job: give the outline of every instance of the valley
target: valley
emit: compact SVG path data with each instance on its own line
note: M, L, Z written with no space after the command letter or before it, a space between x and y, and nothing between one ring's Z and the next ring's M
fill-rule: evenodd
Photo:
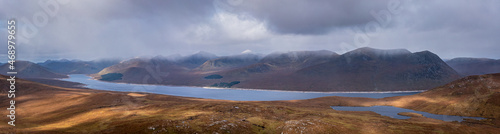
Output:
M82 61L76 60L55 60L38 63L23 61L18 62L20 78L15 85L20 89L16 94L16 126L15 130L4 124L0 125L1 132L30 133L220 133L494 133L500 130L500 114L494 111L500 111L500 73L484 74L498 71L493 63L485 63L493 60L482 60L479 67L476 60L450 60L444 61L436 55L428 51L413 53L403 49L386 50L370 48L360 48L340 55L329 51L298 51L265 55L247 54L220 57L204 52L184 57L169 57L135 58L121 61L111 60ZM380 114L376 111L353 110L349 111L335 110L335 107L385 107L384 110L397 109L402 111L389 114ZM465 70L473 70L480 67L485 68L483 72L469 73ZM1 86L8 86L7 76L2 76ZM8 92L3 87L0 95L6 96ZM0 105L8 108L8 102ZM461 117L477 117L476 120ZM1 102L8 98L0 98Z
M395 0L151 0L144 1L131 0L0 0L0 25L6 32L0 33L0 41L7 45L0 52L0 106L3 116L0 120L0 134L367 134L500 134L500 25L500 1L491 0L465 1L448 0L430 1Z
M458 58L450 60L443 60L432 52L426 51L412 53L404 49L390 49L386 50L364 47L342 54L324 50L314 51L303 51L277 52L266 55L250 53L220 57L207 52L201 52L186 56L157 56L149 58L145 57L132 58L127 60L105 59L89 61L73 60L48 60L44 62L34 63L27 61L21 61L17 63L20 67L20 78L37 79L42 82L51 80L39 80L42 79L65 78L72 74L84 74L89 75L96 79L110 82L161 85L251 89L297 91L328 92L358 92L411 91L421 91L431 89L466 76L496 73L500 73L500 69L495 60L482 58Z
M14 130L9 130L6 124L0 125L1 132L32 133L192 133L214 132L223 133L278 133L282 132L291 133L402 133L492 133L500 131L499 112L500 106L498 100L500 93L500 74L490 74L492 75L470 76L419 94L376 99L372 98L344 97L338 97L334 96L303 100L273 101L233 101L204 99L144 93L122 92L107 91L88 89L64 88L46 85L19 79L17 86L21 89L16 99L18 124ZM438 114L479 117L488 118L483 120L467 120L460 122L447 122L413 115L410 119L396 119L365 111L337 111L330 108L330 106L376 106L378 105L392 106ZM7 86L6 76L2 76L1 86ZM2 89L2 95L6 95L6 91ZM7 107L3 103L1 107Z

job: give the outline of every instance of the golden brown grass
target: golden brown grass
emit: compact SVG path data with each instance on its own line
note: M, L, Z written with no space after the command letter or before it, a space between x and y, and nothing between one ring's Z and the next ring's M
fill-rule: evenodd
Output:
M18 95L16 99L17 113L16 127L13 131L6 123L0 124L0 133L12 131L19 133L214 133L355 133L494 133L500 131L498 120L499 113L491 110L498 110L498 87L492 87L499 81L498 75L479 78L472 78L471 81L478 80L490 84L490 88L484 85L488 90L478 87L477 91L461 90L451 90L449 85L421 94L403 97L394 97L381 99L338 97L327 97L305 100L256 102L252 101L228 101L192 98L140 93L130 93L55 87L22 80L18 80ZM482 116L490 119L480 121L448 122L416 116L410 119L402 120L381 116L373 112L361 112L339 111L333 110L328 106L372 106L374 105L389 105L434 113L470 116ZM4 77L0 83L0 87L8 87ZM463 85L467 88L477 87L479 81L474 85ZM7 97L1 97L0 102L7 102ZM2 96L6 96L6 89L2 89ZM1 103L0 107L8 107L7 103ZM7 118L2 118L1 122L7 122Z

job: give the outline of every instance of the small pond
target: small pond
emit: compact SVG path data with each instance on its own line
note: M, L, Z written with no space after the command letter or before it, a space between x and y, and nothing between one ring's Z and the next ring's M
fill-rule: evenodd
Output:
M466 118L480 120L486 118L476 117L455 116L451 115L443 115L433 114L425 112L420 111L416 111L408 109L401 108L390 106L381 106L361 107L357 107L337 106L331 106L334 110L345 111L372 111L379 114L383 116L387 116L392 118L401 119L407 119L411 118L407 116L398 115L398 113L405 112L411 112L421 114L426 117L445 121L457 121L461 122L462 120Z

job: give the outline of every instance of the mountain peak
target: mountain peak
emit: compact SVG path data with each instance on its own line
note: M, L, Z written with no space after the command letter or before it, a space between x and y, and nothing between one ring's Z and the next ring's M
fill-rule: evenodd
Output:
M215 58L219 56L216 55L205 51L201 51L197 53L196 53L190 56L193 57L200 57Z
M225 56L223 57L227 57L242 58L259 58L259 55L251 53L241 53L243 54L239 54L230 56Z
M214 54L203 51L201 51L197 53L189 56L181 57L183 58L178 58L177 62L181 65L191 69L195 68L201 65L207 61L209 60L218 58L219 57Z
M266 56L264 57L271 58L269 57L284 56L290 56L307 55L311 55L324 56L329 55L327 56L334 55L338 55L337 53L327 50L319 50L315 51L297 51L281 52L276 52L269 54Z
M225 56L214 59L209 60L207 61L197 68L199 70L217 70L230 68L239 67L245 66L257 63L260 59L260 56L255 54L249 53L246 53L242 54L229 56Z
M327 50L320 50L316 51L313 51L318 53L321 54L328 54L339 55L337 53Z
M358 54L362 53L367 54L384 55L396 55L407 54L411 54L411 52L406 49L378 49L367 47L362 47L346 53L347 54Z

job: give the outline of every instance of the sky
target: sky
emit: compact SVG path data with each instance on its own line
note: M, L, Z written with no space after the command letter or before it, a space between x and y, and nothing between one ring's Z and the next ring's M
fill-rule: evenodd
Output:
M190 55L203 50L220 56L244 53L265 53L310 50L329 50L340 54L362 47L369 47L381 49L407 49L413 52L428 50L445 59L460 57L475 57L500 59L500 0L451 0L429 1L405 0L351 0L347 1L319 0L152 0L145 1L127 0L89 0L81 1L59 0L0 0L0 25L5 29L0 34L0 42L7 42L7 20L16 19L16 54L19 60L42 61L49 59L72 59L91 60L103 58L115 58L163 55ZM6 47L0 50L0 59L6 62L7 52Z

